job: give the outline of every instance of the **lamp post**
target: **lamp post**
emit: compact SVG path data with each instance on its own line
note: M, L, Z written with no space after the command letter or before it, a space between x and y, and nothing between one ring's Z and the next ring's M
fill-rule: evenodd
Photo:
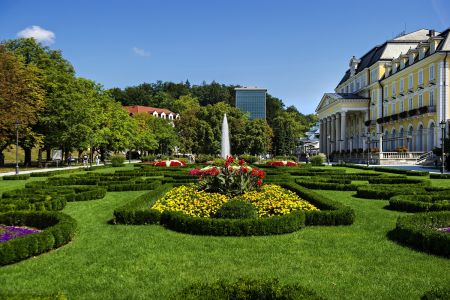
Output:
M327 155L327 159L328 165L330 165L329 152L331 146L330 141L331 136L329 134L327 137L327 149L326 153Z
M369 167L370 163L370 148L371 136L369 131L367 134L367 167Z
M19 175L19 171L18 156L18 150L19 144L18 146L19 134L19 126L20 124L18 120L17 120L15 125L16 133L16 165L15 174L18 175Z
M442 175L444 173L445 163L445 151L444 147L445 141L445 135L446 123L445 121L441 121L440 123L440 127L442 131L441 147L442 151L441 156L442 160L441 173Z

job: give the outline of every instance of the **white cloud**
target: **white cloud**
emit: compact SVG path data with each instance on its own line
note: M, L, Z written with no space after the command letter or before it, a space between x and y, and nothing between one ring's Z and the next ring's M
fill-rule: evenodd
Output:
M148 57L150 56L150 52L147 51L141 48L133 47L132 49L135 54L142 57Z
M17 33L17 36L21 38L34 38L36 41L50 44L54 43L55 39L55 34L51 31L44 29L39 26L34 25L29 27L28 27Z

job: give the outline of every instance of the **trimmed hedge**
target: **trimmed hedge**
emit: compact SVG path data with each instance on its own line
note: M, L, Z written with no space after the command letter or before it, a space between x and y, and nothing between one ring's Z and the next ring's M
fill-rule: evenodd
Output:
M412 179L405 176L395 176L387 177L383 176L381 177L369 178L368 181L371 184L416 184L429 185L431 184L429 180L417 179Z
M337 164L332 166L337 167L344 167L357 169L366 170L371 171L369 170L387 173L400 174L412 176L426 176L430 173L426 171L413 171L404 169L400 169L384 167L370 167L346 163L344 164Z
M6 265L46 252L52 249L57 248L69 242L75 234L77 225L76 220L66 214L54 212L11 212L0 214L0 223L5 225L24 226L34 227L43 230L43 232L29 235L13 239L9 241L0 244L0 265Z
M310 190L292 182L288 182L280 185L296 193L301 198L309 202L321 210L319 211L305 211L306 219L305 223L307 226L324 225L329 225L333 226L338 225L352 225L355 219L355 213L353 209L348 206L344 205L325 196L319 194L314 191Z
M66 169L58 170L43 172L33 172L29 175L32 177L51 177L57 175L74 173L82 171L86 171L85 170L84 168L78 168L74 169Z
M426 194L425 186L404 184L399 185L380 184L376 185L367 185L359 186L357 190L356 197L362 198L371 199L387 200L396 195L409 194L413 195L416 194Z
M441 212L421 213L399 217L397 221L396 227L391 233L391 237L400 243L414 248L418 250L446 257L450 257L450 233L440 232L434 228L443 227L450 227L450 212L448 211Z
M450 174L440 174L430 173L430 178L433 179L450 179Z
M275 299L292 300L296 299L315 300L324 299L320 297L313 291L297 284L289 285L281 285L277 279L264 280L246 279L241 278L234 282L222 281L211 283L206 283L200 282L186 287L171 298L177 300L204 300L215 299L219 300L238 299Z
M435 288L431 290L426 292L421 298L421 300L449 300L450 298L450 288L448 285L447 287Z
M1 292L0 293L0 299L5 300L25 300L23 299L30 300L66 300L68 299L66 295L64 293L60 292L52 294L31 294L12 292L14 293L8 293L3 291Z
M450 210L450 197L447 195L438 194L434 194L418 195L399 195L391 197L389 201L389 208L394 210L410 212L420 212L435 211ZM449 192L444 192L447 194Z
M153 182L137 183L128 183L118 184L108 185L107 190L110 191L116 191L114 192L121 191L133 191L148 190L152 190L156 188L161 185L161 181L151 181Z
M2 177L4 181L5 180L26 180L30 178L30 174L21 174L17 175L7 175Z
M308 180L296 179L295 182L300 185L307 188L312 189L330 190L349 191L356 191L359 187L350 183L346 184L320 181L312 181L316 179L317 178L315 178Z
M156 224L160 222L161 217L161 213L151 208L155 201L174 186L171 184L165 184L160 186L154 190L149 192L142 195L122 206L116 209L113 214L113 223L118 224L130 224L135 225L152 224Z
M172 212L164 211L161 216L161 224L167 228L176 231L191 234L202 235L225 236L255 236L279 234L290 233L300 230L305 225L305 214L301 211L295 211L289 214L264 218L228 219L207 218L193 217L187 215L181 212Z

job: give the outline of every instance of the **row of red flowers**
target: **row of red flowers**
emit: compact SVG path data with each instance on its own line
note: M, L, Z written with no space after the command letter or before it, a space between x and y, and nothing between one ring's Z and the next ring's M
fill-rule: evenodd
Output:
M291 161L271 161L267 163L267 165L272 166L298 166L298 163Z
M157 161L151 164L154 166L161 167L172 167L185 166L186 164L184 162L176 160L171 160L169 161Z

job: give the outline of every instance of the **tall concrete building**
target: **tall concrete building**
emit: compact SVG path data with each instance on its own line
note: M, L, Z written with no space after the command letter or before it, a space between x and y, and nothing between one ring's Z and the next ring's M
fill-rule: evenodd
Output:
M236 107L240 109L241 111L250 113L250 119L266 119L266 95L267 89L263 88L251 87L244 87L242 88L235 88L236 94Z

